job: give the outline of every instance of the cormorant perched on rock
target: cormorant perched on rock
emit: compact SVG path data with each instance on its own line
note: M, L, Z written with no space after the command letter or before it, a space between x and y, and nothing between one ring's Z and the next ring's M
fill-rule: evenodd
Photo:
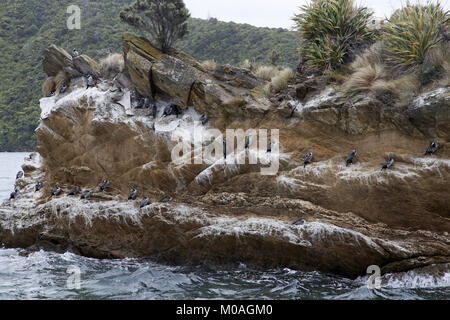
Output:
M436 142L432 142L426 151L425 155L431 155L437 151L439 147L439 144Z
M169 197L166 197L162 199L159 201L161 203L165 203L170 202L174 199L173 198L172 196L167 196Z
M347 159L346 162L346 166L348 167L351 163L352 165L354 161L357 155L357 154L356 150L353 150L351 154Z
M74 58L79 56L79 52L75 49L73 49L72 54L73 59Z
M94 87L95 85L95 81L92 75L89 75L88 79L87 80L87 89L91 87Z
M292 225L302 225L306 222L305 221L304 219L300 219L292 223Z
M143 108L147 109L150 108L151 104L150 106L150 99L147 97L145 97L143 103Z
M135 108L138 109L143 109L144 105L144 99L140 99L139 98L138 103Z
M291 110L291 114L290 114L289 118L292 118L297 108L297 106L293 106Z
M226 140L223 140L223 154L225 160L227 157L227 147Z
M250 137L248 136L246 137L245 138L245 144L244 148L247 149L249 149L250 145Z
M311 163L313 157L313 153L311 152L307 154L304 160L304 168L306 168L306 165L310 163Z
M110 90L111 93L113 93L113 95L111 95L111 99L112 101L117 103L118 102L123 98L124 93L122 88L120 87L116 87L118 88L114 90Z
M43 188L43 182L38 182L35 187L35 192L37 192Z
M132 189L128 197L128 200L135 200L138 192L137 191L136 189Z
M10 200L12 199L16 199L16 198L18 194L18 189L15 189L14 192L13 191L10 195Z
M52 190L51 195L52 196L56 196L60 195L62 191L60 187L58 186L60 185L56 185L56 187Z
M100 186L99 187L100 191L105 191L108 186L110 182L109 180L104 180Z
M143 208L149 205L150 203L150 201L148 197L146 197L141 201L140 206L140 208Z
M384 163L382 168L381 171L387 170L388 169L394 164L394 160L393 158L389 158L389 160L388 160Z
M68 87L66 86L68 85L63 85L60 89L59 93L61 94L65 93Z
M16 175L16 180L22 178L24 175L23 171L19 171Z
M70 191L68 195L70 196L74 196L78 195L79 191L80 193L80 188L78 186L74 186Z
M202 124L202 125L206 125L206 124L209 120L207 115L206 114L202 114L204 115L201 115L200 120Z
M153 119L156 119L157 115L157 113L158 109L156 104L153 104L152 108L151 117L152 115Z
M91 195L91 191L89 190L85 190L82 194L80 198L81 199L89 199Z
M164 117L172 115L176 115L177 117L182 114L182 108L175 104L172 104L168 106L164 109L163 117L164 115Z

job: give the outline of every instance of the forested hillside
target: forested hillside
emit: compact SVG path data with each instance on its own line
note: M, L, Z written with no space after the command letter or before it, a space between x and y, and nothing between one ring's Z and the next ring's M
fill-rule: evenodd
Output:
M50 44L54 43L65 48L70 52L74 48L96 59L100 59L111 52L121 52L121 37L124 32L134 32L129 28L119 20L119 10L133 0L30 0L3 0L0 9L0 151L15 151L32 150L36 144L34 130L39 119L39 100L41 96L41 85L45 78L41 64L44 51ZM220 22L215 19L206 20L191 19L189 24L190 34L176 46L200 60L212 59L219 63L229 63L236 64L247 59L258 61L264 60L274 49L282 53L281 63L295 67L297 57L297 42L296 33L281 29L259 28L247 25ZM66 22L70 14L66 12L68 5L77 4L82 10L81 30L68 30Z

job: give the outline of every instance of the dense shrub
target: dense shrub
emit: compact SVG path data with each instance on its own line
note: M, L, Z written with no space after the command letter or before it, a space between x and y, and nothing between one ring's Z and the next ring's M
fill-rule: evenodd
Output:
M301 34L303 41L301 50L308 63L314 67L322 69L332 69L347 62L349 56L352 50L354 50L373 40L375 34L369 26L369 22L372 16L372 12L367 7L357 7L352 0L312 0L310 3L301 7L301 13L295 15L294 20Z
M426 5L409 5L396 11L385 24L383 28L384 33L382 38L386 46L386 51L388 55L388 61L400 66L412 66L419 65L423 63L429 50L437 46L440 42L444 41L441 30L449 28L449 12L444 10L438 1L436 4L430 3Z

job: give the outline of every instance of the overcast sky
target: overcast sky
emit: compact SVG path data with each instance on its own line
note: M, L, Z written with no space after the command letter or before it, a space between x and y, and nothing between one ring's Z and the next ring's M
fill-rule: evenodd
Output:
M290 19L298 11L298 7L308 2L308 0L184 0L191 13L192 17L205 19L209 17L213 17L223 21L233 21L239 23L246 23L262 27L276 27L291 28L293 24ZM357 3L366 5L374 10L377 17L382 17L389 16L393 11L401 6L407 0L356 0ZM440 2L449 10L449 0L441 0ZM422 4L428 0L421 0Z

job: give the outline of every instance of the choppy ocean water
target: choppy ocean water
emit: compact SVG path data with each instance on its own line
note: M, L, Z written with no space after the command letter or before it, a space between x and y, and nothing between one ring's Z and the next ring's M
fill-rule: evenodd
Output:
M252 269L242 264L234 269L222 269L186 266L168 266L144 259L102 260L86 258L69 253L60 254L42 251L34 253L26 257L19 255L20 250L0 248L0 299L230 299L446 299L450 299L450 273L417 274L413 272L397 275L394 280L387 277L383 279L381 288L372 290L367 287L365 277L353 280L333 275L316 272L303 272L286 269L262 271ZM23 153L0 153L0 199L7 199L13 188L16 174L20 169L23 159L29 154Z

